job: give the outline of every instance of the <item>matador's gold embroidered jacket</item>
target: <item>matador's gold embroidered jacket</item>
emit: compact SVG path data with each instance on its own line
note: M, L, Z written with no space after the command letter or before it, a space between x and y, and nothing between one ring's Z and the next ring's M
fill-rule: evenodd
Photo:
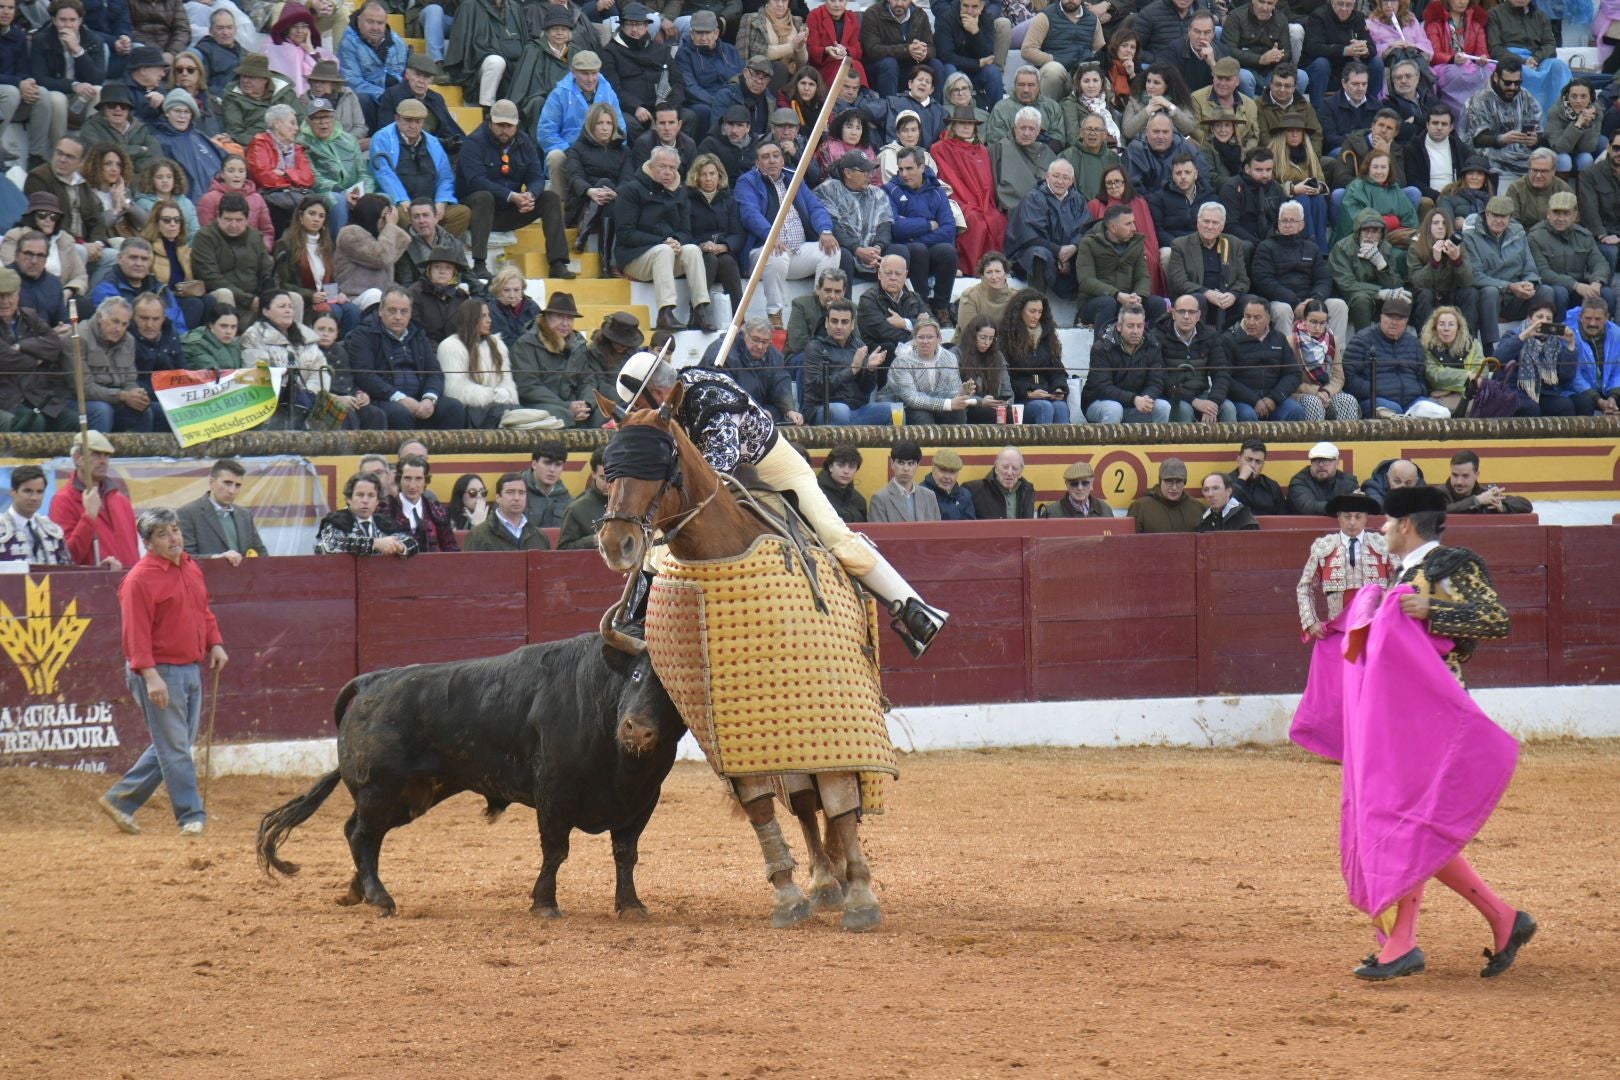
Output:
M1446 662L1459 682L1463 682L1462 667L1470 658L1479 641L1505 639L1509 634L1510 618L1495 589L1483 560L1467 548L1441 546L1430 551L1420 564L1404 572L1399 581L1411 584L1430 597L1429 630L1431 634L1448 638L1454 642L1454 648L1446 657Z
M1315 539L1296 589L1296 595L1302 630L1308 631L1321 620L1315 606L1315 586L1319 584L1326 603L1328 621L1337 617L1343 609L1347 595L1353 594L1366 584L1375 582L1387 586L1393 584L1400 563L1389 556L1384 538L1380 533L1368 531L1361 534L1356 565L1349 564L1346 538L1342 532L1336 531Z

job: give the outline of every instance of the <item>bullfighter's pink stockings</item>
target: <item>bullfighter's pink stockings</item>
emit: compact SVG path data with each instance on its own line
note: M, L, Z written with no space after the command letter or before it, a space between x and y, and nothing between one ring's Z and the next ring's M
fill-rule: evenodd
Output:
M1489 922L1493 932L1495 949L1501 952L1507 945L1514 926L1517 911L1492 891L1460 853L1435 874L1437 880L1469 901Z

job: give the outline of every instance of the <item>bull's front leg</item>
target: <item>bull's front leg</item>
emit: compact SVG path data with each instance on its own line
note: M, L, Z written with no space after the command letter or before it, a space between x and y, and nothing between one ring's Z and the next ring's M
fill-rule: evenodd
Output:
M559 869L568 856L572 823L558 823L558 814L537 810L542 854L542 865L532 892L531 914L548 918L559 918L562 914L556 903L556 880Z
M635 886L634 873L638 858L639 838L647 824L656 805L656 801L631 824L611 830L612 848L616 872L615 911L620 918L643 919L647 918L647 910L638 897Z

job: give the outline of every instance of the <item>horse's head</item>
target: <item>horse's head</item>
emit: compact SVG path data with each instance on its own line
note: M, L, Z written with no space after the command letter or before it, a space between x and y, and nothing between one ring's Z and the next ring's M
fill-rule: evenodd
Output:
M597 527L597 546L607 566L619 573L640 570L653 529L679 515L691 502L681 467L680 434L676 417L684 392L684 384L677 382L661 407L640 409L623 418L618 432L604 452L604 470L610 485L606 509ZM607 416L620 406L598 393L598 405Z

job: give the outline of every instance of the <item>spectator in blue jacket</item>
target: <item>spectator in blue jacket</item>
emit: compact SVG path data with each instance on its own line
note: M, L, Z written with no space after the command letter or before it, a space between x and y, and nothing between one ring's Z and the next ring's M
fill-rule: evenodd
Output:
M1620 415L1620 326L1614 322L1607 302L1600 296L1585 300L1578 309L1572 309L1567 316L1568 323L1574 331L1575 343L1578 358L1576 383L1592 390L1594 399L1593 408L1597 415Z
M618 99L613 87L601 76L601 61L595 52L585 51L574 54L569 75L560 80L547 97L537 124L536 142L543 156L549 188L561 197L566 193L565 154L579 137L588 111L592 105L601 102L611 105L619 131L624 129L624 122Z
M799 425L805 422L799 411L794 385L783 356L772 344L772 328L767 319L749 318L735 339L723 367L724 372L746 390L755 402L769 410L774 420ZM717 336L702 356L700 366L716 370L716 359L723 339Z
M913 147L900 150L897 155L897 177L885 187L894 215L891 233L894 245L905 247L912 289L921 297L931 297L930 306L941 325L950 326L949 306L957 273L956 227L948 196L933 172L924 167L924 150Z
M91 292L89 298L92 310L110 296L119 296L133 303L136 297L144 293L154 293L162 300L166 314L173 322L178 333L185 333L187 326L178 299L169 287L152 274L153 250L149 241L138 237L124 239L118 252L117 263Z
M41 88L30 74L29 53L29 37L26 24L18 17L14 3L8 8L0 7L0 130L7 130L13 123L13 117L22 105L25 88L29 94L36 94ZM17 121L19 127L26 125L28 133L28 149L25 161L18 161L27 169L44 162L50 156L52 111L42 99L39 105L30 108L26 121ZM0 167L5 164L0 150Z
M770 260L762 276L769 322L775 328L784 328L782 313L786 280L812 277L824 269L839 269L841 253L827 210L807 185L800 188L773 252L761 252L791 179L781 147L766 140L756 147L755 168L744 174L736 184L736 197L750 263L763 256Z
M971 494L958 483L958 476L963 464L958 452L948 449L941 449L933 455L930 473L922 482L922 486L933 492L938 502L941 521L976 520L976 511Z
M386 195L408 217L411 200L419 198L433 199L441 226L455 236L468 230L472 216L468 207L456 202L455 175L447 154L437 139L423 130L428 110L419 100L407 99L397 106L394 122L373 134L370 149L370 162L379 192Z
M194 47L206 64L209 90L215 97L222 97L229 85L237 77L237 68L245 53L237 38L237 26L232 12L216 9L210 17L208 34L198 40Z
M563 223L561 200L555 192L544 189L544 169L535 142L519 130L521 116L515 103L502 98L491 107L488 121L465 140L457 164L457 190L471 217L471 249L475 273L488 278L487 251L491 229L514 230L540 220L545 235L550 277L567 279L577 276L568 267L567 239Z
M1404 415L1420 402L1434 403L1429 399L1423 348L1416 334L1409 329L1410 302L1398 296L1385 301L1378 322L1356 333L1347 345L1344 355L1345 391L1361 403L1364 417ZM1376 369L1377 399L1373 399L1372 378Z
M741 74L745 63L734 45L721 40L718 19L713 11L699 10L692 14L688 33L682 37L675 59L685 85L687 107L695 117L691 134L694 140L702 140L725 108L718 103L722 90Z
M344 34L337 51L337 60L349 86L358 96L369 127L378 129L377 101L385 91L402 80L409 55L409 49L404 40L387 25L387 10L379 0L366 0L350 20L349 32Z
M393 285L384 292L379 303L343 341L358 386L386 416L388 430L411 430L421 428L449 430L465 427L465 406L454 398L444 397L444 377L436 357L436 345L411 318L412 300L407 290Z

